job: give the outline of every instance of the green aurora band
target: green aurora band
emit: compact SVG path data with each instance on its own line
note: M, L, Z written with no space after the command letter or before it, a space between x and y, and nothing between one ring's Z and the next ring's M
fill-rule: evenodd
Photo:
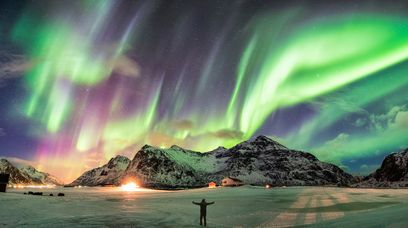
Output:
M266 53L261 58L257 56L257 50L268 48L268 44L263 42L258 44L258 49L254 48L251 40L241 62L236 88L240 88L242 71L251 72L251 87L246 91L240 119L240 130L245 133L246 138L251 137L274 111L285 106L290 106L309 101L317 97L330 92L396 64L408 59L408 31L402 28L408 23L407 19L368 15L347 15L310 24L284 41L279 45ZM264 59L258 64L248 64L247 51L254 54L253 58ZM255 32L258 37L263 36L262 32L268 32L263 30ZM259 71L258 76L253 76L253 71ZM365 99L376 99L375 95ZM366 102L359 101L363 107ZM236 100L233 95L232 103ZM400 84L396 87L404 85Z
M73 108L70 100L72 91L68 90L65 91L58 87L58 79L65 79L78 85L97 85L108 78L114 70L117 61L125 50L125 46L129 38L129 33L124 32L119 43L114 51L110 51L105 48L98 48L95 46L101 33L104 29L102 25L109 19L109 12L112 2L108 1L94 1L94 6L87 4L91 1L83 1L83 13L87 13L89 18L94 18L94 20L85 20L86 24L82 24L82 28L79 32L75 23L70 24L62 20L50 22L39 21L32 13L28 13L19 20L14 29L12 37L14 41L21 44L26 48L31 60L36 65L28 73L26 77L28 84L32 90L32 95L28 102L26 110L26 114L31 117L36 114L46 123L47 127L50 132L57 132ZM39 104L45 100L45 107Z
M114 93L111 101L107 102L106 117L85 115L90 105L88 98L78 100L76 88L96 88L107 82L112 74L120 71L129 48L139 30L134 28L135 20L116 35L118 43L105 42L99 38L107 31L108 23L114 17L112 1L86 1L78 18L82 18L80 27L77 21L64 18L50 22L40 20L32 13L25 13L15 26L12 35L13 41L25 48L33 67L26 72L25 80L31 92L24 109L25 115L42 123L50 134L60 134L68 124L72 126L69 133L73 135L71 140L78 152L88 151L98 147L103 141L105 158L110 158L119 150L133 144L152 143L151 137L159 135L164 141L157 146L164 146L176 142L195 150L208 151L220 145L228 147L256 135L277 110L302 104L315 104L317 113L295 131L280 139L299 149L310 149L321 158L339 163L345 158L363 157L381 150L388 150L404 144L408 139L407 128L396 128L359 135L354 135L342 142L344 147L352 148L346 152L341 148L336 152L328 153L330 142L317 144L312 143L312 138L350 114L355 113L408 85L407 67L392 68L408 59L408 20L402 17L367 13L350 13L311 19L287 29L291 21L297 18L298 11L292 11L272 16L261 15L252 19L245 29L249 35L238 63L234 85L221 109L214 104L214 109L204 113L197 109L185 110L184 106L189 98L180 88L182 77L178 80L170 99L172 104L163 115L158 115L164 88L163 79L150 85L153 92L143 94L146 98L139 108L125 117L118 118L118 113L125 102L121 92ZM208 91L206 83L217 69L213 69L215 58L209 60L198 81L196 97L204 97ZM174 117L190 120L193 124L185 122L183 126L174 129ZM353 107L339 107L339 103L330 100L352 103ZM391 104L400 104L404 99L391 97ZM212 137L229 133L232 137ZM320 106L317 101L329 101ZM218 49L212 53L217 55ZM341 90L348 87L346 92Z

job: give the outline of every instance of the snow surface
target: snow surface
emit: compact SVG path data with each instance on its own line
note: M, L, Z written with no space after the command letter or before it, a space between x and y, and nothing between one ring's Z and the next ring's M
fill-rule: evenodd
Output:
M8 193L0 193L0 227L79 227L198 227L199 208L190 201L198 201L205 197L207 201L215 201L214 205L208 205L207 219L209 227L265 227L307 225L319 227L384 227L390 225L394 227L408 227L408 217L406 213L408 209L408 190L398 189L387 190L375 189L362 189L323 187L301 187L275 188L267 189L259 187L244 186L236 188L222 188L210 189L206 188L190 190L172 191L141 190L134 192L125 192L118 188L73 188L33 189L49 193L65 192L66 197L34 196L21 194L30 189L8 189Z

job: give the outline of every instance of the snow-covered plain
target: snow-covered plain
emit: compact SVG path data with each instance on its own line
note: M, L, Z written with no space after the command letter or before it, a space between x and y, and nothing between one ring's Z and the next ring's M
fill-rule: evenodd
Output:
M8 193L0 193L0 227L75 227L79 226L86 227L187 227L198 226L199 212L199 207L190 202L194 200L198 201L205 197L207 201L216 201L214 205L208 206L207 219L209 227L264 227L297 226L301 225L323 227L408 227L408 190L353 189L349 188L319 187L301 187L273 188L267 189L259 187L244 186L236 188L195 189L191 190L169 191L140 190L133 192L125 192L119 188L66 188L44 189L8 189ZM54 193L53 197L43 196L24 195L23 192L31 191L42 191L46 194ZM54 196L59 192L64 192L66 196L61 197Z

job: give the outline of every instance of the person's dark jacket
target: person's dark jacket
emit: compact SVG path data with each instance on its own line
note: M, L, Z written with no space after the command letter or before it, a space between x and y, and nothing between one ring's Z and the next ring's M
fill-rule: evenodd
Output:
M206 215L206 210L207 206L216 203L214 202L208 202L208 203L204 201L202 201L199 203L193 201L193 204L201 206L200 207L200 212L202 215Z

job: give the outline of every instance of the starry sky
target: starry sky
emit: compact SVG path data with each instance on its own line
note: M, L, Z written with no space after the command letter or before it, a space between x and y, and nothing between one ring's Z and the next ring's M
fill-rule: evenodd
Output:
M102 0L46 1L5 1L0 2L0 156L30 164L39 169L52 173L68 183L84 171L102 164L117 154L133 157L136 149L146 144L167 148L174 144L197 151L209 151L219 146L229 147L258 135L266 135L292 148L311 152L321 160L334 163L354 174L366 174L377 168L385 155L408 146L408 1L312 1L210 0L206 1L184 0L109 1Z

